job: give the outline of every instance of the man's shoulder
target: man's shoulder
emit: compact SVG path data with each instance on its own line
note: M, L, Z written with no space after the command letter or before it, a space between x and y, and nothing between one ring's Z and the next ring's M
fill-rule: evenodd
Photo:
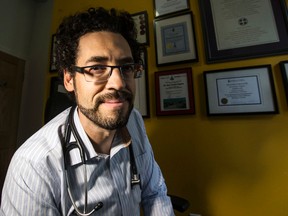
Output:
M131 112L127 125L128 129L133 129L142 130L140 131L144 130L144 122L142 116L138 110L134 108Z
M37 161L41 161L45 157L50 155L61 154L62 149L61 144L59 137L59 132L65 133L64 132L65 123L69 110L65 110L50 121L42 127L24 142L18 149L15 154L15 157L24 157L29 158L29 160Z
M143 119L141 114L137 109L133 108L130 115L129 120L129 122L128 123L132 121L136 121L134 120L138 121L141 120L142 122Z
M130 117L127 126L129 132L132 138L132 142L134 147L135 152L134 150L135 155L139 155L143 154L146 150L145 149L150 145L148 140L145 128L144 123L142 116L137 109L133 109L130 115Z

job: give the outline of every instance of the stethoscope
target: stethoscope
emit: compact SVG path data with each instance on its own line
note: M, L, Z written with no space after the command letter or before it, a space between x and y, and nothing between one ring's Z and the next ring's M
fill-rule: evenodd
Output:
M103 207L103 203L101 202L96 203L95 207L89 212L87 212L88 189L87 184L87 173L85 153L84 147L84 143L79 134L76 128L74 121L73 116L76 106L72 106L66 121L65 128L64 137L64 141L62 138L62 146L64 157L65 176L68 194L76 213L81 216L88 216L95 212ZM72 194L70 181L69 180L68 169L69 160L68 162L69 157L68 156L70 151L76 148L79 150L81 161L84 166L84 207L83 212L78 208ZM132 187L138 184L140 185L140 176L138 173L132 146L132 142L129 146L130 161L131 171L131 185ZM76 141L70 142L71 133L73 135Z

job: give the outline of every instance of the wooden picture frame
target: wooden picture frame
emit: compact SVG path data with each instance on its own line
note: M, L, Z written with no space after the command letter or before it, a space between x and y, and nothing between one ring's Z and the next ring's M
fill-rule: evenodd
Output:
M140 11L142 12L135 13L131 15L134 20L134 21L136 25L137 33L137 41L142 45L149 45L150 41L149 40L149 30L148 19L148 15L147 11Z
M193 86L192 69L190 68L183 68L181 69L171 70L155 72L155 81L156 103L156 115L160 116L169 115L176 115L193 114L195 113L194 98Z

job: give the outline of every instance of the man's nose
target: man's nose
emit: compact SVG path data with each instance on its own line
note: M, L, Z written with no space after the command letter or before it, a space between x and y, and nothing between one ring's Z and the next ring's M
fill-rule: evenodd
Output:
M121 70L120 72L120 68L116 68L116 67L112 69L110 76L106 85L107 86L110 88L119 89L124 88L126 85L126 83L124 79Z

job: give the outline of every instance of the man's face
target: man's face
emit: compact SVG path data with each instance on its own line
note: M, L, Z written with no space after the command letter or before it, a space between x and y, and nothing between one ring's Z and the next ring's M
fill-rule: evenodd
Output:
M74 78L70 82L70 86L65 85L68 91L75 91L76 101L80 111L80 120L88 122L92 122L96 125L109 130L113 130L119 127L126 125L131 111L133 107L133 103L135 94L135 79L123 80L119 69L115 68L107 82L98 83L86 81L84 75L80 73L76 73ZM108 32L95 32L93 33L88 33L80 38L77 56L75 65L80 67L96 65L109 65L111 66L120 65L133 62L132 53L127 41L119 34ZM69 76L67 72L64 76Z

